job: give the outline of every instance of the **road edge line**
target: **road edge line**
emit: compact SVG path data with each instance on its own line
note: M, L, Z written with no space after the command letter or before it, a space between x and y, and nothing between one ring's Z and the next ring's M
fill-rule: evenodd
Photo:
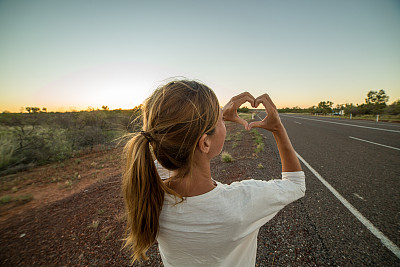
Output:
M283 114L279 114L281 117L281 115L285 117L296 118L306 120L317 121L327 123L337 124L342 125L356 127L370 129L384 131L391 132L400 133L400 131L396 130L389 129L383 128L378 128L366 126L351 124L338 122L330 121L319 120L317 119L306 118L298 116L294 116Z
M366 218L334 188L314 169L295 151L297 157L302 161L305 166L315 175L317 179L319 179L321 183L327 187L336 198L356 217L368 230L380 240L383 245L387 248L396 256L400 259L400 248L398 247Z

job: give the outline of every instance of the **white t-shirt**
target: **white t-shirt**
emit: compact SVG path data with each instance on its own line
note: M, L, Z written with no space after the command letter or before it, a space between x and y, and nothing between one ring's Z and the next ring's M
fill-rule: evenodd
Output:
M260 227L271 219L286 205L304 196L305 192L305 179L304 172L299 172L282 172L282 180L263 181L259 180L245 180L228 185L217 182L217 186L209 192L198 196L188 197L181 203L176 204L176 200L173 196L166 194L159 221L160 226L158 238L159 249L164 266L255 266L257 243L257 235Z

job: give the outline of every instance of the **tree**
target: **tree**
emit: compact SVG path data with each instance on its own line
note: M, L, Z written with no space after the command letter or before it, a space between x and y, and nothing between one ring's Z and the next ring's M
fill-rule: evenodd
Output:
M367 97L365 100L366 104L381 105L385 105L386 107L386 101L387 103L389 99L389 95L388 97L383 89L382 89L378 91L380 92L374 91L372 91L372 90L368 92Z
M342 104L342 109L343 109L345 114L347 115L351 114L354 115L358 114L358 108L352 103L347 103L343 105Z
M398 100L394 102L390 105L389 105L385 108L385 112L392 115L396 115L400 114L400 100Z
M27 107L25 108L28 112L29 113L36 113L40 111L40 108L36 107Z
M312 113L316 113L317 109L318 108L314 105L310 107L307 109L308 112L314 114Z
M109 107L104 105L102 107L103 110L108 111L109 109Z
M321 101L318 105L317 110L316 108L317 113L324 113L322 114L332 113L332 107L334 103L330 101Z
M344 111L344 105L342 104L338 104L334 107L336 108L333 108L333 112L336 114L339 114L343 109Z
M389 98L383 89L382 89L378 91L380 92L374 91L369 91L365 100L366 105L362 105L362 107L365 111L366 114L378 114L382 112L386 107L386 102L388 102Z

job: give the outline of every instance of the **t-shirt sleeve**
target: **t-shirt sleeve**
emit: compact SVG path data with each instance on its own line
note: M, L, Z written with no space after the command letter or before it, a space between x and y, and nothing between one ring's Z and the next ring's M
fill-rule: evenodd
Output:
M249 226L246 232L252 232L260 227L275 216L282 208L305 195L305 177L304 172L301 171L297 172L282 172L282 179L265 181L261 180L246 180L239 182L232 183L231 186L238 187L238 197L241 201L235 201L241 214L240 220L244 226L249 225Z

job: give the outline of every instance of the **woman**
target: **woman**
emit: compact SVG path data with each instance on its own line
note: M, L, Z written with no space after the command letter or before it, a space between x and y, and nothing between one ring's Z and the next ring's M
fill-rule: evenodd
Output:
M126 165L123 176L123 191L127 214L127 231L126 246L131 249L133 261L147 258L145 253L157 239L164 266L255 266L258 229L286 205L304 196L305 188L304 174L274 104L266 94L256 98L246 92L232 98L228 104L221 110L217 99L213 91L203 84L193 81L181 80L168 83L155 91L146 101L143 107L143 131L128 142L125 148ZM226 185L213 180L211 176L210 163L211 159L220 154L223 147L226 131L224 121L233 121L241 124L248 130L257 127L273 132L282 161L282 179L269 181L255 180L247 180ZM248 101L255 109L260 103L264 106L268 115L261 121L249 123L237 116L237 108ZM163 181L158 174L154 159L173 174L170 178Z

